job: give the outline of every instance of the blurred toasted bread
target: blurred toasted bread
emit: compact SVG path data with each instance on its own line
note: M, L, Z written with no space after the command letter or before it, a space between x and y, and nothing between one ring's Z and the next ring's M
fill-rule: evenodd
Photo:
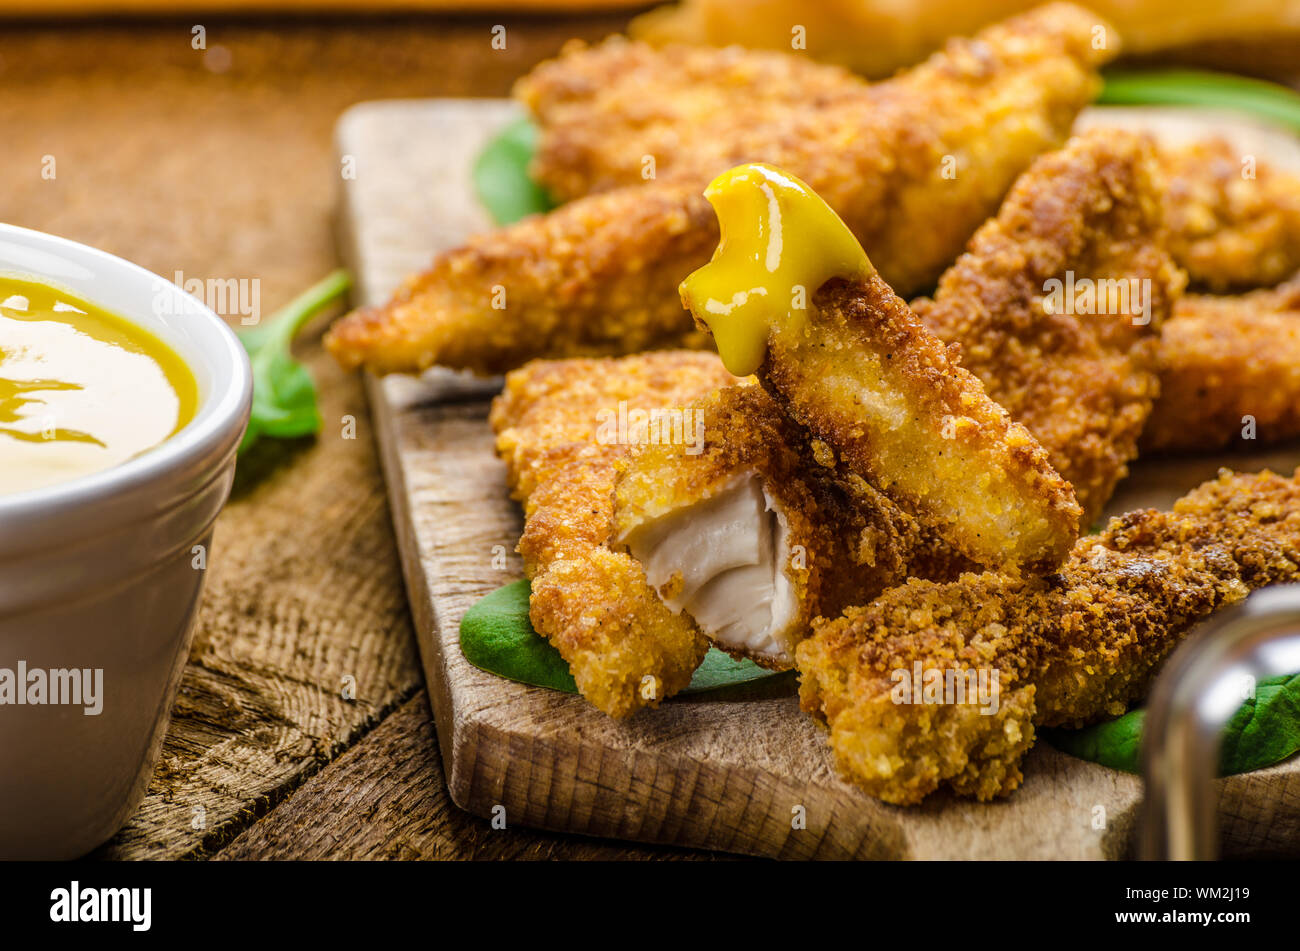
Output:
M676 42L806 51L815 59L844 65L871 77L885 76L925 58L953 35L970 35L983 26L1038 5L1034 0L915 0L903 4L892 0L826 0L812 5L803 0L685 0L680 4L658 8L636 18L628 30L633 37L658 44ZM1265 71L1272 66L1295 68L1295 44L1278 47L1279 36L1300 41L1300 0L1242 0L1226 5L1219 0L1093 0L1085 5L1119 29L1126 54L1150 54L1176 47L1212 43L1215 62L1224 62L1224 42L1237 42L1251 48L1258 42L1285 58L1285 63L1249 62Z

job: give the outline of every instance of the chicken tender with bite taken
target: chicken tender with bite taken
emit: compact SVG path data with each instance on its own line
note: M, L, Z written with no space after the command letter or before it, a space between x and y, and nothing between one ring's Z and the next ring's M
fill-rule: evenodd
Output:
M525 505L525 530L519 546L531 584L530 615L534 628L554 646L569 665L581 694L605 713L621 718L658 704L687 685L709 646L689 618L671 613L647 584L643 569L630 555L609 548L614 522L614 491L618 462L632 447L626 440L599 438L602 420L618 414L620 403L635 410L677 406L733 380L712 354L678 351L644 354L619 360L580 360L531 363L509 375L503 392L492 405L491 420L514 493Z
M640 447L626 459L616 492L615 537L645 568L646 578L671 612L688 614L717 647L773 669L790 669L795 645L808 633L814 617L837 615L844 607L867 600L911 575L953 577L968 564L913 518L858 477L839 473L833 451L790 420L762 387L741 384L717 391L689 403L683 411L703 426L703 446L683 446L669 441Z

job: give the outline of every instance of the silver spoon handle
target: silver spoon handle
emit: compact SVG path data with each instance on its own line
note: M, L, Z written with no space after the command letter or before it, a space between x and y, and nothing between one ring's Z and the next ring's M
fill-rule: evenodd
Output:
M1156 681L1149 700L1142 750L1145 798L1141 853L1144 859L1202 860L1218 856L1217 797L1215 787L1223 728L1260 679L1300 672L1300 583L1258 590L1240 604L1220 612L1175 651Z

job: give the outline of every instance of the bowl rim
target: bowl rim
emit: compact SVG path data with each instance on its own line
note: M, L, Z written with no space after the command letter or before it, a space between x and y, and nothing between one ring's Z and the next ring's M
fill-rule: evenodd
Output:
M201 400L193 418L177 432L133 458L110 467L47 486L0 494L0 523L9 516L28 515L38 509L45 513L95 503L147 485L180 468L241 439L252 402L252 375L248 355L232 329L202 301L157 274L127 260L94 247L48 233L0 222L0 237L34 248L77 258L82 262L115 271L129 280L163 282L185 302L186 316L208 322L224 346L204 355L211 360L217 385ZM152 334L158 332L132 314L113 309L115 314ZM178 354L188 367L194 362L187 354ZM94 303L94 293L77 292Z

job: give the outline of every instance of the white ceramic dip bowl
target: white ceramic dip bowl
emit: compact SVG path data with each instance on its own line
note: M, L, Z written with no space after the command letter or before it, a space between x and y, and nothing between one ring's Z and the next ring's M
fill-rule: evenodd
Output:
M234 475L235 453L248 420L252 386L248 358L234 334L215 313L171 283L117 257L66 239L0 224L0 274L40 280L65 289L152 333L186 362L198 386L195 418L163 442L120 465L45 488L0 495L0 859L77 857L111 837L137 807L151 776L189 651L215 519L228 497ZM44 702L24 702L41 694L26 689L44 679Z

